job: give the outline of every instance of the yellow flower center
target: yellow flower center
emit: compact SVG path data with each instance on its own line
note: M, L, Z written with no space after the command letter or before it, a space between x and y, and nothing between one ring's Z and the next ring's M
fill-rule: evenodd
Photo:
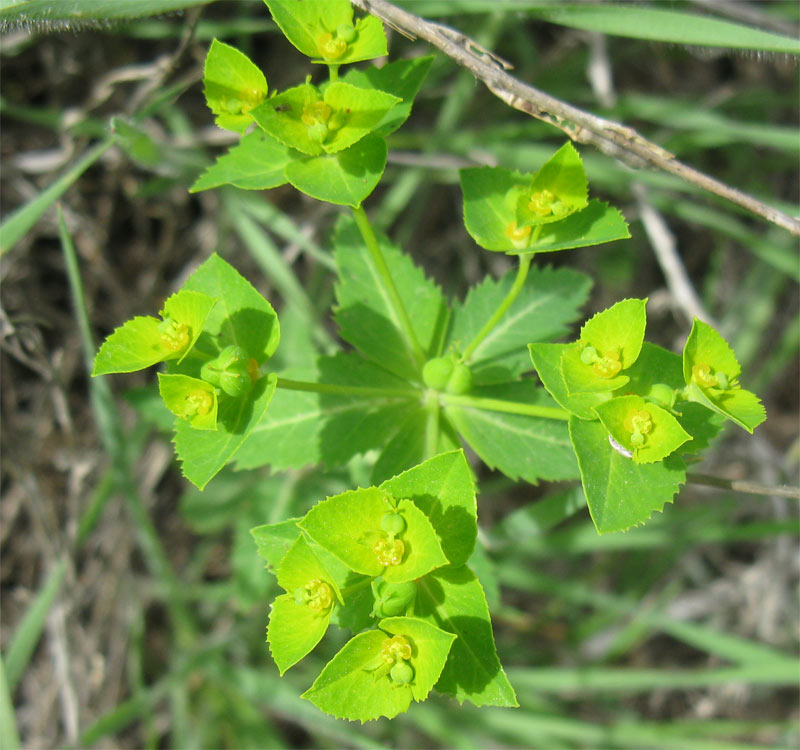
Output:
M401 563L405 551L403 542L398 539L390 539L382 536L373 546L373 550L379 563L384 566L397 565Z
M505 235L514 242L521 242L527 239L530 235L532 230L531 226L518 227L516 221L512 220L507 226L505 230Z
M618 374L622 368L622 364L620 361L620 355L618 351L610 350L603 352L603 357L598 357L592 366L593 371L602 378L610 379Z
M410 644L404 636L396 635L384 640L381 646L380 655L383 661L388 664L402 660L409 660L412 655L412 649Z
M184 417L205 416L210 412L213 406L213 397L209 391L199 389L186 394L185 400Z
M704 363L697 363L692 368L692 380L699 385L706 388L714 387L718 385L718 380L708 364Z
M555 206L556 196L550 190L544 189L543 190L532 193L528 203L528 209L538 216L543 217L552 215L555 211Z
M325 32L318 37L318 47L321 57L332 60L338 59L343 56L347 48L347 42L343 39L329 32Z
M189 328L186 324L177 322L168 317L159 324L160 339L162 346L172 352L176 352L180 351L188 346L191 337Z

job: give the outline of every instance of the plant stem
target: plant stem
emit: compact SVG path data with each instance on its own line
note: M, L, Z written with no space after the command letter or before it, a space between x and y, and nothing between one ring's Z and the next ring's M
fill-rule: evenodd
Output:
M430 391L425 401L426 419L425 435L424 454L425 459L431 458L437 454L439 441L439 429L440 405L438 394Z
M530 252L519 256L519 265L514 283L506 296L490 318L463 352L462 361L467 362L481 343L496 325L517 297L526 279L533 256Z
M342 395L365 396L414 398L419 392L411 389L369 387L342 385L301 381L278 377L277 382L277 387L289 390L313 392L332 395Z
M329 64L328 66L329 72L329 76L330 82L334 82L338 80L338 75L339 65L333 65Z
M438 395L444 405L465 406L490 411L494 411L559 420L568 421L570 416L567 411L558 407L543 406L467 395L453 395L444 393Z
M687 474L687 481L691 483L727 489L749 494L768 495L800 499L800 488L786 485L776 486L766 486L743 480L733 480L692 472Z
M352 209L354 218L379 274L388 298L412 361L420 368L426 360L426 356L417 338L402 300L394 283L392 276L379 245L376 235L362 206L360 206Z

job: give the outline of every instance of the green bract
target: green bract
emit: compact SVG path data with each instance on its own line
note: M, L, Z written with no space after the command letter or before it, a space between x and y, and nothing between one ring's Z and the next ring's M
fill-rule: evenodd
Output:
M401 99L390 94L377 90L360 88L338 80L326 86L323 93L312 84L303 84L287 90L256 107L252 114L259 126L278 141L311 156L336 153L352 145L368 134Z
M532 176L499 167L480 167L461 170L461 183L464 199L464 217L466 228L477 243L485 249L513 254L548 252L604 243L630 236L625 220L617 210L597 201L587 201L587 181L580 158L571 144L566 144Z
M629 299L620 302L593 317L582 327L579 341L563 350L561 360L561 372L569 395L617 390L628 382L628 376L622 373L634 364L639 354L644 337L646 318L645 308L646 300Z
M686 385L686 398L700 403L729 419L750 433L766 419L766 413L758 397L750 392L742 389L737 380L741 370L733 352L721 335L710 326L695 318L692 330L686 343L683 354L683 372Z
M173 295L167 299L161 312L162 320L151 317L136 317L114 331L104 342L95 358L92 376L113 373L133 372L163 361L176 359L181 362L192 348L201 334L207 318L217 299L207 295L183 290Z
M252 529L261 554L277 572L279 584L286 590L273 604L268 633L269 646L282 673L314 647L332 620L355 631L371 628L352 638L325 668L304 696L332 715L365 721L406 711L412 700L423 701L435 684L438 691L476 704L516 705L515 695L497 660L486 601L479 582L465 564L476 540L475 489L471 472L461 450L439 455L375 487L343 493L318 503L301 519Z
M189 422L193 428L205 430L210 429L216 430L218 406L217 395L215 388L205 381L185 375L158 373L160 394L166 406L177 416Z
M353 10L348 0L265 0L274 20L291 43L301 52L311 58L312 62L338 65L376 58L387 54L386 39L381 22L376 17L368 16L353 23Z
M638 463L652 463L661 460L672 453L691 438L674 416L659 406L645 401L642 397L632 395L614 398L595 407L597 413L613 440L612 447L621 448L623 453L631 453L634 461Z
M242 132L252 123L251 111L266 98L268 90L266 79L258 67L253 64L247 56L233 47L214 39L206 59L204 70L204 89L207 105L216 116L216 124L221 128Z
M326 631L335 606L343 601L341 593L335 580L316 556L304 537L299 536L283 557L277 570L278 583L287 593L280 596L273 603L268 627L267 636L273 657L282 674L311 651L321 639Z

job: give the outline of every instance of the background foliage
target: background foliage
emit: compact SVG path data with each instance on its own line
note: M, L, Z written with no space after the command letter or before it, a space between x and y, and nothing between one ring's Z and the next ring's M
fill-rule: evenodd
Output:
M321 747L709 747L796 746L796 504L691 486L645 528L599 538L573 484L516 485L482 467L479 474L480 549L471 562L487 585L499 652L522 707L482 710L434 699L394 721L355 726L329 719L297 697L342 644L332 639L281 680L263 642L266 605L280 591L257 557L248 529L303 513L321 497L370 483L371 457L356 457L342 471L224 472L201 494L181 481L165 437L170 427L143 375L133 375L89 386L83 357L95 341L135 314L151 314L213 250L242 270L281 313L280 363L303 371L313 365L314 344L332 353L338 348L325 314L335 299L327 240L340 211L301 198L288 187L262 194L226 189L191 195L187 190L228 140L209 120L199 83L206 51L213 36L238 46L270 74L270 88L294 85L305 62L276 31L261 1L0 2L3 76L0 106L3 169L2 280L2 596L0 720L9 747L15 741L11 710L24 746ZM648 3L593 21L586 10L526 0L434 0L405 6L462 30L515 64L514 74L551 94L635 127L688 162L789 212L797 214L797 59L753 36L757 29L797 37L798 11L794 3ZM798 265L793 238L663 174L631 170L582 147L593 194L620 207L631 224L632 240L551 257L549 264L585 270L596 282L584 310L588 315L623 297L650 297L648 338L679 352L688 328L683 302L667 286L653 248L672 239L702 302L738 355L747 385L763 397L769 418L752 439L728 427L701 471L770 484L797 481ZM365 206L377 223L451 295L462 298L488 270L499 281L510 266L506 257L478 251L461 222L457 167L495 164L531 172L564 141L562 133L509 109L439 54L405 128L389 138L390 162L383 184ZM690 22L697 46L683 46L686 19L674 30L650 11L689 12L746 24L751 35ZM390 37L391 57L429 54L426 44ZM744 8L756 13L750 20L725 17Z

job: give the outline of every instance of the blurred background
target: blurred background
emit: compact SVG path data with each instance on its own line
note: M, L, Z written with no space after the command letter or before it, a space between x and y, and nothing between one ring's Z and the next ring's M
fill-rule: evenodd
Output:
M201 79L204 56L214 36L237 46L262 68L272 91L294 85L315 69L278 32L261 0L196 3L141 0L136 14L184 6L179 11L121 19L128 2L97 4L88 16L83 0L44 4L47 14L26 16L10 1L0 3L0 78L2 407L0 637L5 679L0 692L4 747L14 746L12 707L23 748L457 747L461 748L796 747L798 743L798 517L796 500L690 485L644 528L598 537L578 485L518 485L478 464L480 547L473 561L487 589L499 654L518 695L520 709L479 709L436 696L397 718L361 726L331 719L298 697L347 638L332 631L312 655L280 678L264 641L269 603L278 590L249 536L249 528L303 513L320 498L367 482L372 455L333 471L221 473L202 494L181 478L170 442L172 418L160 408L151 372L88 381L85 359L111 330L132 316L150 314L214 250L238 268L277 307L283 332L275 367L307 361L321 340L336 341L328 313L334 294L329 232L341 208L314 202L287 186L263 193L224 189L189 195L188 186L236 137L217 128L204 104ZM735 50L711 34L704 44L686 46L662 24L633 23L619 14L604 34L533 0L407 0L409 10L457 28L514 65L513 75L565 101L636 128L687 163L790 214L798 215L798 57L746 40ZM770 485L798 484L798 346L798 242L789 233L663 173L632 169L581 145L592 194L620 207L630 224L632 240L552 255L542 262L582 270L595 280L586 317L626 296L648 297L648 339L680 352L697 305L731 343L743 367L742 383L764 399L769 420L752 436L728 426L698 471ZM446 57L438 53L407 124L389 139L389 163L382 183L364 205L372 219L452 296L511 267L512 258L479 250L463 227L457 169L485 163L532 172L567 139L561 131L510 109ZM680 13L677 29L692 29L697 14L797 38L800 10L796 2L676 2L630 4ZM389 30L391 59L432 53L430 47ZM664 267L677 261L697 299L667 280ZM63 250L73 243L77 270Z

